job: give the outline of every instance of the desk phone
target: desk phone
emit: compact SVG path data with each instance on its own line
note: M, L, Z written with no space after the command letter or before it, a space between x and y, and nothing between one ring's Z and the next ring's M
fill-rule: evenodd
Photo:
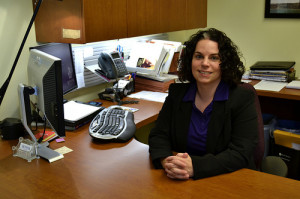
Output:
M99 67L100 67L103 74L105 76L110 79L114 79L118 77L122 77L128 73L126 66L122 58L119 53L120 52L113 52L109 54L107 53L102 52L99 57L98 60Z

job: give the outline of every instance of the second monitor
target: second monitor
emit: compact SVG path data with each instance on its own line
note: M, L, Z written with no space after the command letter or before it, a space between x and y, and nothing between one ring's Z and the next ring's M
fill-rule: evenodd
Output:
M30 48L31 49L36 49L58 58L61 59L62 71L62 72L63 95L77 88L78 87L76 77L75 68L73 58L72 49L71 44L63 43L50 43L52 44L47 44L34 47Z

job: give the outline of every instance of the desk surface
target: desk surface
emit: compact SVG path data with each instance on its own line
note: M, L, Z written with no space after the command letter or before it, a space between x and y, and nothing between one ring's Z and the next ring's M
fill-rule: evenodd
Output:
M274 91L256 90L258 95L261 96L277 98L287 99L292 100L300 100L300 89L296 89L284 88L279 91L280 92ZM259 80L251 80L250 84L254 85L261 81Z
M64 146L74 150L65 155L64 159L51 163L51 164L42 159L34 160L30 163L20 158L13 157L11 147L17 144L17 140L9 141L0 140L0 192L1 198L184 198L198 198L201 196L208 198L300 198L300 191L299 193L300 182L295 180L284 178L247 169L242 169L232 173L199 180L178 181L169 179L162 170L154 170L149 157L148 146L133 139L126 143L114 143L94 142L88 134L88 124L75 131L66 133L66 142L62 143L51 142L50 147L54 149ZM134 113L139 125L148 119L157 117L158 112L156 108L159 104L147 102L141 100L139 105L133 105L138 108L142 106L144 111ZM147 104L147 112L143 106Z

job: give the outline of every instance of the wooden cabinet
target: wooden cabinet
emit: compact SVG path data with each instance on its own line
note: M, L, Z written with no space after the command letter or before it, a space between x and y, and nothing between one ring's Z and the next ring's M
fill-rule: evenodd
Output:
M107 40L130 37L152 34L182 30L195 28L206 27L207 15L207 0L108 0L64 0L62 1L54 0L43 1L35 21L36 37L38 42L82 43L86 43Z
M130 37L140 35L145 35L157 33L168 32L172 31L185 29L186 1L182 0L128 0L128 36Z

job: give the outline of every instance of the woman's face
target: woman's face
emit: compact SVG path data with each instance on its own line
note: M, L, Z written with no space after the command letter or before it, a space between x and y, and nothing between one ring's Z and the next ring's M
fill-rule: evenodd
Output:
M197 83L204 84L217 84L220 82L221 78L220 60L218 47L218 43L214 41L212 41L208 39L204 39L199 41L198 42L195 49L192 60L192 73Z

